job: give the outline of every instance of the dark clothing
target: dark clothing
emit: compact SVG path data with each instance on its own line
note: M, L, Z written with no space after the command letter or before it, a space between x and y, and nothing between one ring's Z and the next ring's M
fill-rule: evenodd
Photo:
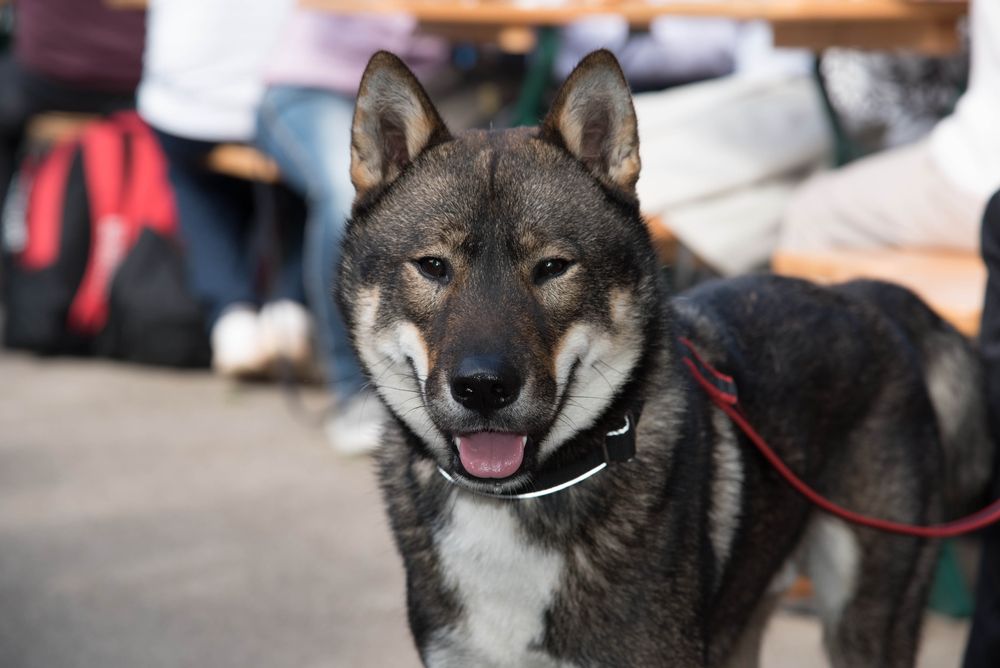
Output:
M132 91L140 81L145 33L145 11L114 9L104 0L17 0L14 51L17 62L26 70L83 89L123 93Z
M988 271L988 280L980 333L980 343L987 370L987 376L991 425L995 440L1000 440L1000 192L997 192L987 205L982 228L982 252Z
M2 207L6 192L23 147L25 125L33 115L47 111L60 111L82 113L104 114L134 107L134 95L132 90L117 92L99 91L53 79L27 70L9 56L0 58L0 207Z
M304 223L302 214L285 216L270 207L256 207L254 203L263 203L272 193L261 194L272 186L233 178L209 171L205 166L206 156L219 144L184 138L157 130L156 132L169 163L169 177L174 190L181 232L185 247L189 284L194 294L203 306L210 328L226 307L236 303L259 304L264 301L288 299L304 303L302 247ZM263 291L256 290L258 268L267 263L276 246L280 247L280 260L274 263L273 277L268 280L269 288ZM269 223L275 214L282 217L276 231L279 239L264 238L273 228L254 226L254 219Z
M980 334L980 343L986 369L989 414L995 442L1000 442L1000 193L996 193L987 206L982 228L982 252L988 271L988 280ZM976 591L976 605L971 632L963 664L964 668L995 668L1000 662L1000 525L994 525L983 532L983 548ZM1000 474L994 480L994 498L1000 497ZM1000 472L1000 462L995 462L995 471Z

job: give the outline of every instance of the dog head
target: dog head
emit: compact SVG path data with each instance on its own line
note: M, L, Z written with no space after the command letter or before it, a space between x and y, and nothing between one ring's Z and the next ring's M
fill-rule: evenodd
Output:
M470 132L453 137L413 75L398 58L382 51L373 57L362 80L353 121L351 174L357 193L343 251L338 296L357 351L381 398L416 438L423 453L465 485L513 490L527 483L543 464L597 424L634 377L660 311L656 281L657 265L634 193L640 167L636 120L627 84L613 55L602 50L585 58L564 84L541 128Z

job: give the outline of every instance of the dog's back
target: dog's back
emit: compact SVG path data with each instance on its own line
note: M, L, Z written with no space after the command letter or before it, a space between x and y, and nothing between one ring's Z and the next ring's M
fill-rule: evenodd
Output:
M735 371L744 376L745 402L754 402L754 391L773 402L773 388L756 386L780 373L780 381L794 380L795 391L828 413L838 413L848 409L834 402L846 401L872 407L874 398L863 393L867 379L881 374L889 389L925 394L937 422L945 468L941 480L948 515L959 515L982 506L990 478L994 451L986 421L982 364L972 343L905 287L881 281L859 280L824 288L800 280L775 277L748 277L719 283L709 283L676 298L681 313L696 314L691 326L709 336L708 321L717 317L730 346L745 346L748 352L740 360L756 368ZM924 398L917 396L910 401L918 409ZM845 378L846 385L830 384L834 378ZM701 309L691 307L700 301Z
M918 525L949 520L983 502L994 454L986 425L981 373L975 351L966 339L903 287L863 280L826 289L800 280L773 277L749 277L705 284L674 299L683 333L700 342L704 355L722 371L734 377L745 413L788 463L835 503L874 516ZM889 665L909 665L937 545L854 527L820 513L810 519L790 564L814 580L828 646L836 665L866 665L872 655L865 645L876 642L892 659ZM769 514L793 515L800 502L759 458L745 456L744 492L750 499L742 511L757 525L769 525ZM736 592L750 584L737 572L722 586ZM766 529L746 542L745 549L758 551L767 540Z

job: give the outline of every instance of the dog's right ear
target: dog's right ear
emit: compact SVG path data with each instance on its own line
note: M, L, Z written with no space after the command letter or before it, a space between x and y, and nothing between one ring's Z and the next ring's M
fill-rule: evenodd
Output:
M361 81L352 126L351 163L350 173L358 198L372 190L390 183L422 152L451 138L450 134L423 88L412 73L397 56L380 50L370 60Z
M551 109L541 126L541 137L564 148L584 164L592 174L609 186L634 195L640 168L639 145L636 117L628 84L615 56L608 50L598 50L586 56L573 71L558 93Z

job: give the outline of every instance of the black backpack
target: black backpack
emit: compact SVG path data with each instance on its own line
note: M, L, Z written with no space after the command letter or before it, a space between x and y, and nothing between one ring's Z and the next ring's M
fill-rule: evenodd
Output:
M11 186L3 217L4 295L6 306L4 345L45 354L92 354L143 363L173 366L206 366L210 360L210 348L201 309L188 291L177 234L177 218L162 153L153 133L134 112L125 112L87 126L80 138L61 143L39 160L26 160Z

